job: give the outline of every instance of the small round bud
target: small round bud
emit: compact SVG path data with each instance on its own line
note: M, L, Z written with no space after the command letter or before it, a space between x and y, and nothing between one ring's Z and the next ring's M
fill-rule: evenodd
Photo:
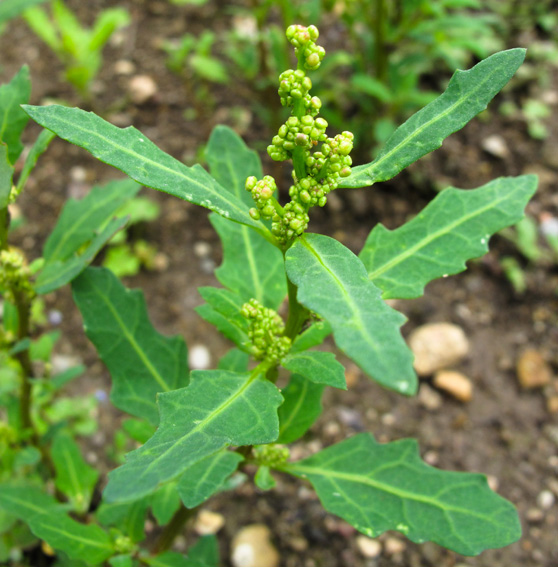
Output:
M260 220L260 218L261 216L259 211L255 208L250 208L249 210L249 214L252 219L256 221Z
M254 176L249 176L246 180L245 185L245 189L248 191L252 191L256 185L258 179Z

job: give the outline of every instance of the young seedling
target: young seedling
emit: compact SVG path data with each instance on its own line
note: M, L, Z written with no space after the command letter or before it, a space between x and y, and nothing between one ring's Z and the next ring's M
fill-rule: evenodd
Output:
M464 271L466 261L485 254L491 234L518 221L536 187L536 177L499 178L475 190L445 189L412 220L392 232L379 223L371 232L358 257L332 237L306 232L313 206L325 206L330 191L369 186L389 179L430 151L480 112L514 74L524 58L524 50L514 49L495 54L468 71L457 71L442 95L399 127L373 162L351 167L352 133L328 136L326 122L318 116L322 103L312 92L311 72L319 67L326 51L318 43L318 29L296 25L287 28L287 38L295 49L297 65L280 76L279 96L291 114L267 149L272 159L293 161L292 181L286 203L275 187L282 182L264 174L258 157L230 128L216 127L207 146L208 172L198 164L189 168L160 150L135 128L119 129L90 112L58 106L24 107L33 120L146 185L212 210L210 218L222 241L224 261L215 273L223 287L200 288L206 303L197 310L236 345L213 370L187 372L185 344L181 337L164 338L151 326L141 292L126 290L109 269L85 268L72 282L73 297L83 316L86 331L112 375L111 401L116 407L136 418L127 429L142 445L128 454L125 463L110 473L100 509L90 511L86 526L67 517L53 497L28 484L18 490L10 480L0 484L0 509L27 523L32 532L60 552L93 566L109 559L113 565L218 565L213 545L202 542L186 557L167 551L180 527L207 498L227 486L228 479L245 463L258 466L255 482L264 490L273 486L275 473L289 474L311 483L325 507L371 537L395 529L417 543L432 541L467 556L515 542L521 534L515 507L490 489L484 475L441 471L421 461L416 441L409 439L382 444L364 432L298 462L291 459L286 445L301 438L321 413L321 396L326 385L346 390L344 369L332 353L312 349L331 333L338 347L375 382L408 396L418 390L413 358L399 330L406 319L383 300L419 297L430 280ZM143 521L149 507L164 531L150 555L141 545ZM44 526L53 509L64 528L64 537ZM282 367L291 377L282 391L275 385ZM38 293L50 288L39 280L31 284ZM287 295L286 320L277 312ZM40 440L48 451L49 438Z
M102 50L114 32L129 23L129 15L127 11L121 8L115 8L102 11L91 29L84 28L70 9L64 4L63 0L52 0L52 11L50 17L41 7L34 7L27 10L24 15L27 22L35 34L43 40L52 50L64 65L66 80L76 88L86 101L90 102L92 97L91 84L102 66Z

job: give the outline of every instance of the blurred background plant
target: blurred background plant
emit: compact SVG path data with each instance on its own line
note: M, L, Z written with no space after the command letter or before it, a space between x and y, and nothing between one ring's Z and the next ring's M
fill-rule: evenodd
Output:
M92 28L88 29L81 24L73 12L64 4L63 0L53 0L50 5L50 14L42 8L37 6L32 7L25 11L24 16L28 24L36 35L44 41L62 62L65 68L65 79L74 86L86 102L91 103L93 98L91 86L103 63L102 50L116 30L128 24L130 20L128 12L122 8L113 8L104 10L100 12Z
M167 41L161 46L167 54L166 64L169 70L183 78L184 86L188 100L192 101L194 106L186 111L186 117L191 118L211 112L214 108L215 102L211 93L210 84L225 84L229 83L229 77L225 66L221 60L211 54L216 38L213 32L206 30L198 37L191 34L186 34L176 41Z

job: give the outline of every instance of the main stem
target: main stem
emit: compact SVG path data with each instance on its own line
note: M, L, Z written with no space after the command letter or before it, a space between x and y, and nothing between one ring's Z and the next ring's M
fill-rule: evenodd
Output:
M293 341L299 333L309 314L308 310L299 303L297 297L297 286L294 284L287 277L288 298L288 314L285 332L285 335Z
M180 533L189 519L193 517L198 507L189 509L182 504L170 521L165 527L161 533L152 551L153 555L157 555L169 549L172 545L175 539Z

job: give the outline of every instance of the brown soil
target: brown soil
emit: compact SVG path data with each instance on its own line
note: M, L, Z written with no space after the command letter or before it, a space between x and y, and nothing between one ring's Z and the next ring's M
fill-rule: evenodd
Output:
M369 431L384 441L416 436L426 459L443 469L484 472L497 481L497 490L518 506L525 532L521 541L502 550L488 551L475 558L465 558L431 544L415 545L406 541L403 553L366 560L358 550L354 529L325 512L314 496L297 480L280 477L277 489L264 494L248 484L210 500L206 507L225 515L226 523L220 537L224 565L228 565L230 539L244 524L263 523L270 527L284 567L448 567L467 564L475 567L558 566L557 505L538 513L537 496L544 490L552 490L558 498L558 416L547 408L548 398L558 395L557 379L545 390L521 391L516 376L516 361L523 348L534 347L558 371L558 271L555 265L527 265L508 242L497 236L491 242L492 251L463 274L430 284L423 298L396 303L409 319L403 334L426 322L448 321L463 326L473 346L471 356L458 368L474 381L474 399L466 405L444 395L441 409L428 411L417 399L407 399L379 388L343 359L355 381L347 392L328 392L323 417L292 451L303 456L360 431ZM122 126L132 124L176 158L192 161L216 123L226 122L257 141L269 135L256 115L240 79L213 93L217 103L206 114L187 121L182 113L194 104L186 98L181 80L166 70L160 41L208 29L218 31L229 26L229 2L212 2L202 7L176 7L163 0L113 2L109 0L67 1L83 21L90 23L102 7L126 5L133 15L133 24L105 49L105 64L96 84L96 107L111 110L107 117ZM558 166L552 152L558 137L558 122L549 120L550 137L544 142L530 140L523 123L502 118L493 112L487 121L476 120L444 143L444 147L379 189L357 190L315 215L311 230L334 235L353 250L358 251L371 227L380 220L390 228L399 225L433 197L435 187L450 185L476 187L499 175L539 172L541 188L528 209L533 216L545 212L558 216L555 173ZM161 219L144 227L144 236L169 258L163 273L145 272L125 281L129 286L143 288L154 324L161 332L183 334L189 345L204 344L210 349L214 362L230 345L192 311L202 301L195 289L202 285L218 285L209 268L220 263L220 244L207 219L206 211L163 194L150 193L162 205ZM116 177L119 173L75 147L56 139L40 162L19 204L28 223L15 234L16 242L32 259L37 256L67 196L81 196L89 186ZM39 104L47 98L60 98L80 107L82 101L61 78L62 66L20 19L0 39L1 83L13 75L25 61L30 65L33 84L32 103ZM80 315L72 303L68 288L47 296L47 307L62 310L64 338L58 352L80 356L89 368L79 388L87 392L109 388L109 376L82 332ZM135 64L134 74L148 74L156 80L159 91L154 100L139 107L126 100L129 77L115 73L115 62L125 59ZM503 275L497 260L504 254L513 254L525 265L529 287L525 294L517 295ZM90 449L104 463L105 447L119 418L107 404L99 407L101 429ZM502 136L510 149L510 157L500 160L480 149L483 140L494 133ZM194 254L194 244L202 242L210 245L209 261ZM30 124L25 136L34 140L39 128ZM76 166L85 170L85 183L77 183ZM327 46L327 28L322 32Z

